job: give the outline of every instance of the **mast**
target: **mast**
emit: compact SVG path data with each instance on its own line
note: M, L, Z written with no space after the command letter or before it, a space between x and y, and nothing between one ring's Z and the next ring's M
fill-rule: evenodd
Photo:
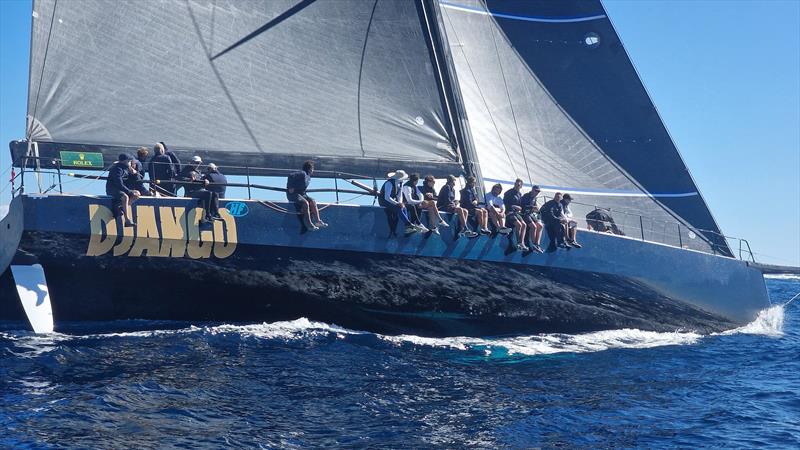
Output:
M460 92L446 34L444 34L436 0L420 0L432 52L432 57L442 89L445 106L456 141L457 150L461 158L464 170L467 176L475 176L478 180L475 186L482 190L483 182L480 169L469 129L466 114Z

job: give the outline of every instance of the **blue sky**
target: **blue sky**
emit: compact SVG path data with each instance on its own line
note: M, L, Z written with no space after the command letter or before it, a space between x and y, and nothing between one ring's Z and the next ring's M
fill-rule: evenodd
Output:
M604 5L708 204L725 234L747 238L760 260L783 264L800 265L800 0L723 1L605 0ZM24 137L31 5L29 0L0 0L0 173L5 184L9 161L7 142ZM8 202L7 193L3 193L0 202Z

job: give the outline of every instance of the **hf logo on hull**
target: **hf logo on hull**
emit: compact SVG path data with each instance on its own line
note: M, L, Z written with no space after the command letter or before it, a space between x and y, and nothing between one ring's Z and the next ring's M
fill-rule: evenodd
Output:
M200 208L193 208L139 205L135 206L135 227L122 227L122 234L118 229L123 223L115 219L110 209L102 205L90 204L88 209L91 229L90 239L86 256L100 256L111 252L113 256L142 257L140 256L202 259L211 257L226 258L234 254L237 244L237 236L236 221L227 209L220 208L219 212L223 221L213 221L212 230L201 229L199 223L205 212Z

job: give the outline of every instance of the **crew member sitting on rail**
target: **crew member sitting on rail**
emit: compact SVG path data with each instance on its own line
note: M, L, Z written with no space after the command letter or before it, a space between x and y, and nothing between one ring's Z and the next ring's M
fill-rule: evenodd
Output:
M387 180L382 186L379 192L378 199L379 205L384 208L390 233L389 237L396 236L396 228L401 217L405 225L405 230L406 234L422 231L422 228L412 223L408 216L407 210L403 201L402 188L403 182L409 177L404 170L398 170L387 174Z
M139 147L136 158L131 160L131 164L137 174L129 176L126 180L126 186L130 189L137 190L141 196L149 196L149 191L145 185L144 180L145 171L143 162L146 161L149 152L146 147Z
M609 212L611 210L600 208L595 205L595 209L586 215L587 226L591 230L619 235L625 235L623 231L618 227Z
M154 147L154 154L151 158L148 164L148 173L151 181L160 180L157 185L156 192L162 191L168 194L175 194L175 190L174 185L170 182L178 174L174 171L174 167L169 157L165 155L165 149L161 143L157 143Z
M572 248L566 244L564 240L564 224L567 222L563 215L563 210L561 204L562 196L561 192L557 192L552 200L547 201L540 209L540 213L548 235L549 241L549 245L546 252L554 252L558 248Z
M531 250L525 244L525 239L527 227L522 217L521 189L524 184L522 180L518 178L511 189L507 190L503 198L503 204L507 207L506 224L514 229L517 240L517 249L523 251L527 251Z
M537 196L541 191L539 185L534 185L530 191L523 195L521 199L523 220L526 222L528 243L532 250L543 254L543 250L540 245L543 226L540 218L539 209L536 203Z
M467 210L459 206L459 202L456 199L455 189L456 177L448 174L446 183L441 189L437 198L437 206L439 210L449 213L455 214L458 218L459 226L458 236L465 236L469 238L477 237L479 234L469 229L467 222L468 214Z
M304 230L316 231L321 228L325 228L329 225L321 220L317 202L306 193L314 170L314 162L310 160L306 160L302 166L302 170L291 173L287 178L286 196L288 200L294 203L296 210L301 214Z
M203 210L204 214L198 223L201 225L205 224L215 218L214 215L219 217L218 210L214 208L214 193L207 189L208 181L203 179L202 175L200 174L199 167L203 160L198 156L194 156L189 164L183 167L179 181L190 183L184 185L184 196L187 197L198 199Z
M112 210L115 217L124 217L124 226L135 226L136 224L131 219L129 212L129 208L131 201L139 198L140 194L137 190L131 189L126 186L126 180L127 178L136 176L136 169L131 165L132 158L127 154L119 154L118 160L109 170L106 183L106 194L112 197Z
M415 224L420 226L420 230L424 232L429 228L434 234L439 234L438 226L449 227L449 224L441 217L434 200L426 199L423 193L417 185L420 175L415 173L410 175L409 179L402 188L403 196L403 200L406 205L410 220ZM428 215L428 228L424 227L421 222L418 209L427 211Z
M177 174L181 173L182 169L181 161L174 152L170 151L167 146L163 141L158 142L164 149L164 153L170 160L173 166L173 173L177 175Z
M507 234L511 232L511 228L505 227L505 210L503 200L499 195L502 191L502 186L498 183L493 186L490 192L486 193L484 199L489 218L499 233L503 234Z
M479 203L475 185L476 183L476 179L473 175L466 178L466 187L460 191L460 206L468 211L468 216L474 216L476 220L479 233L484 234L492 234L488 227L488 210L479 207Z
M435 177L432 175L426 175L424 179L422 187L420 189L426 200L430 200L437 201L437 194L435 188Z
M568 193L563 195L561 202L564 217L566 220L564 226L566 241L569 245L576 248L581 248L582 246L576 241L577 225L577 221L573 220L573 215L569 207L573 197Z
M194 155L189 163L183 166L181 172L177 175L177 180L183 182L193 182L200 181L201 179L199 167L202 163L202 160L200 156ZM184 197L190 197L189 192L195 189L189 185L183 185L184 189ZM177 194L179 187L175 189Z

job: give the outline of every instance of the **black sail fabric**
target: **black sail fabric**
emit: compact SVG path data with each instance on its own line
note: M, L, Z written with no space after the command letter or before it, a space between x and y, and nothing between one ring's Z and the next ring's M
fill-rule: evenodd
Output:
M599 1L556 1L448 0L439 2L461 93L485 184L511 184L516 177L543 186L546 195L558 191L570 192L586 205L577 209L591 209L598 204L621 212L639 228L664 230L663 242L730 255L730 250L664 126Z
M173 149L210 154L219 162L254 161L280 162L298 159L284 156L310 155L335 158L342 166L338 170L378 167L373 161L408 161L459 168L440 87L434 69L421 7L418 2L386 0L175 0L131 1L103 0L35 0L28 105L28 138L35 141L114 146L137 146L165 140Z

